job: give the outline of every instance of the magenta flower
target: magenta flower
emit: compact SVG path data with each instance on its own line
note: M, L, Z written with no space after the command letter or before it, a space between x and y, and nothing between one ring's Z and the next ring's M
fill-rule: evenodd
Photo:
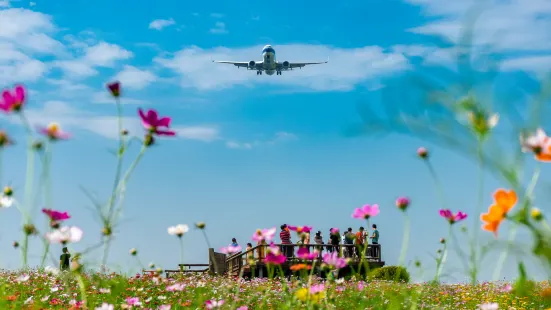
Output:
M228 245L230 246L224 247L220 249L221 253L230 254L230 255L241 251L242 249L242 247L238 245L236 246Z
M17 85L13 93L8 90L4 90L2 94L3 100L0 104L0 109L7 113L20 111L25 101L26 93L25 89L22 85Z
M121 86L120 82L116 81L108 84L107 83L107 87L112 96L116 98L120 97L121 91Z
M316 259L318 257L319 253L318 251L308 252L310 251L306 248L300 247L297 252L297 256L299 259L310 260Z
M288 228L292 231L296 231L299 234L305 232L303 233L308 233L312 231L313 227L311 226L290 226L289 224Z
M454 224L455 223L463 220L467 218L467 214L460 211L459 211L455 214L453 214L451 210L447 209L441 209L439 212L441 217L442 217L448 220L450 224Z
M63 131L62 130L59 124L55 123L51 123L46 127L40 127L39 130L40 133L46 136L51 140L53 141L58 140L65 140L69 138L70 138L70 134L67 133Z
M141 108L138 111L142 121L144 128L148 130L152 134L168 136L175 136L176 134L175 132L167 129L170 127L171 119L170 117L165 117L159 118L157 111L151 109L147 111L146 115ZM166 127L166 130L158 129L161 127Z
M337 228L331 228L330 231L331 234L337 234L341 231Z
M356 208L353 214L352 215L353 218L362 219L368 219L375 216L379 214L379 207L377 204L371 205L367 204L360 208Z
M219 308L224 304L224 300L221 300L217 301L213 299L214 300L209 300L205 302L205 305L207 309L212 309Z
M265 241L269 242L270 241L273 239L277 230L275 227L273 228L259 230L261 229L259 229L253 234L252 239L254 241L260 242Z
M241 306L236 309L237 310L248 310L248 307L246 306Z
M410 200L406 197L399 197L396 201L396 205L400 210L405 211L409 205L410 204Z
M50 219L52 221L56 221L54 222L70 219L70 217L68 214L68 212L62 212L50 209L42 209L42 212L47 215Z
M334 253L327 253L323 255L323 262L327 265L332 268L339 269L346 267L348 263L347 260L339 257L337 252L332 252Z
M283 264L286 260L286 258L281 252L279 248L272 243L271 243L269 247L268 248L268 252L266 256L265 261L266 263L275 265L279 265Z
M320 293L326 290L324 284L318 284L316 285L312 285L309 290L310 294L314 295L315 294Z

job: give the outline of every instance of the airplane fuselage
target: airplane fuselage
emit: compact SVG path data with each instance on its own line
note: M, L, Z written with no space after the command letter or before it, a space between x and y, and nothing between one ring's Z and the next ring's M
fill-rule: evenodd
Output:
M277 64L275 50L269 45L268 45L263 48L262 54L263 60L263 67L267 75L273 75L276 71L276 62Z

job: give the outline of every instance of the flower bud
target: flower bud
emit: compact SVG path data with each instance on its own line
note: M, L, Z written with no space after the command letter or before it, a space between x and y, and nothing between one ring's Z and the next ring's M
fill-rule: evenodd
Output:
M446 242L447 241L443 238L441 238L440 241L441 244L445 244Z
M428 152L426 148L422 147L420 147L419 149L418 147L417 154L418 156L423 159L427 159L428 157Z
M129 134L129 131L125 129L124 128L121 132L121 135L126 136Z
M154 263L150 263L149 266L149 268L154 269L155 268L155 264Z
M4 189L3 194L8 197L11 197L13 194L13 189L9 186L8 186L4 187Z
M117 98L121 96L120 82L116 81L115 82L109 83L107 86L108 89L113 97Z
M42 150L44 145L43 146L43 142L39 141L34 141L32 145L32 149L37 150L35 151L39 151Z
M132 249L131 248L129 252L132 256L136 256L137 254L137 249L133 248Z
M50 227L54 229L58 229L60 227L60 223L55 221L51 221L50 223Z
M106 226L107 227L103 227L101 231L104 236L111 236L112 232L112 229L110 227Z
M23 226L23 230L26 235L33 235L38 233L37 229L36 228L33 224L26 224Z
M543 219L543 215L540 209L536 208L532 208L531 211L531 217L536 221L541 221Z
M415 266L418 267L422 266L421 265L421 261L417 260L415 262Z
M206 223L204 222L199 222L195 224L196 228L200 229L204 229L206 227Z
M155 140L152 134L147 134L144 139L144 145L148 147L154 144L155 142Z
M409 205L410 204L410 200L406 197L399 197L396 201L396 205L400 210L405 211Z
M19 247L19 243L16 241L14 241L12 245L14 248L18 248Z

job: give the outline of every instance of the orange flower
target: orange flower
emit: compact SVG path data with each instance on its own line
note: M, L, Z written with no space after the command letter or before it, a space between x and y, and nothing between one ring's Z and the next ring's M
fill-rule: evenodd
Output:
M480 218L484 223L482 229L493 233L497 238L497 232L501 223L505 218L507 214L514 206L517 202L518 199L516 194L513 190L507 191L503 189L498 189L494 194L494 203L489 208L487 213L483 213Z
M290 269L293 271L306 270L310 270L311 268L312 267L306 264L300 263L302 264L296 264L291 266Z

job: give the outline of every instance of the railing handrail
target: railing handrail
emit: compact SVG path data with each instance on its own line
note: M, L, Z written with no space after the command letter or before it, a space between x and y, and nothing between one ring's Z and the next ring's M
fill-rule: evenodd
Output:
M241 257L241 258L245 255L251 252L252 252L260 247L279 246L294 246L292 247L301 246L315 247L338 246L351 247L355 247L359 244L341 244L343 243L335 244L316 244L318 243L310 244L285 244L279 243L277 244L263 244L257 245L248 250L244 252L240 252L233 254L226 258L226 263L227 263L239 257ZM370 247L379 247L380 249L381 244L367 244L367 246ZM362 244L362 245L366 245L366 244ZM379 258L380 260L380 256L379 254Z

